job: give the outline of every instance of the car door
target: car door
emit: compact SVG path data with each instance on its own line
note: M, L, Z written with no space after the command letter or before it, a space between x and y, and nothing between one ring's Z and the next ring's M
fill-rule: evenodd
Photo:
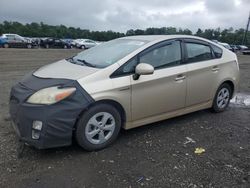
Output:
M139 120L144 118L161 114L168 112L174 111L185 107L186 89L186 65L182 64L182 54L181 41L177 40L170 41L166 41L151 47L139 54L138 59L138 63L147 63L152 65L156 69L152 75L141 75L138 80L134 80L131 75L131 102L132 120L134 121Z
M187 64L187 89L186 106L188 107L201 104L213 99L216 90L219 70L220 68L220 60L215 57L210 44L202 41L191 39L185 39L185 60Z

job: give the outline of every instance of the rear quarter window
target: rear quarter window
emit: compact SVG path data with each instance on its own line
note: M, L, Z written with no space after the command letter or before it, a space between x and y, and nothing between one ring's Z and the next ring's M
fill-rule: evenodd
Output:
M221 58L222 57L222 53L223 53L222 49L214 45L211 45L213 51L215 56L215 58Z

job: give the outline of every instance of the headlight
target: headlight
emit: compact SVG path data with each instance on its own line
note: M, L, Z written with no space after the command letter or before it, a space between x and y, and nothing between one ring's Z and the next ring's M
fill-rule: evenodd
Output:
M42 89L38 91L29 97L27 101L28 103L37 104L47 104L47 105L56 103L66 98L71 95L71 94L75 92L76 88L73 87L69 88L59 88L58 86L54 86L56 87L53 87Z

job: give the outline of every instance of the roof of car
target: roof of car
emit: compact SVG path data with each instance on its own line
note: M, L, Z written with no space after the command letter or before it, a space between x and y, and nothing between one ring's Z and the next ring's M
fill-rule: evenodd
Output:
M123 39L128 39L141 40L145 40L151 42L151 41L160 40L164 40L178 38L190 38L199 39L206 40L206 39L190 35L137 35L133 36L123 37Z
M4 33L4 34L1 35L16 35L18 34L8 33Z
M218 44L226 45L230 45L227 43L219 42Z

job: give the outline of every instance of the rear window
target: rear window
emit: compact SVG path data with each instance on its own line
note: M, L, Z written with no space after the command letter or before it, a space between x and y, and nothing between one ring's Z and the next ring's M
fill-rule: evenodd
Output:
M217 58L221 58L222 57L222 53L223 53L222 49L214 45L211 45L212 48L215 56Z

